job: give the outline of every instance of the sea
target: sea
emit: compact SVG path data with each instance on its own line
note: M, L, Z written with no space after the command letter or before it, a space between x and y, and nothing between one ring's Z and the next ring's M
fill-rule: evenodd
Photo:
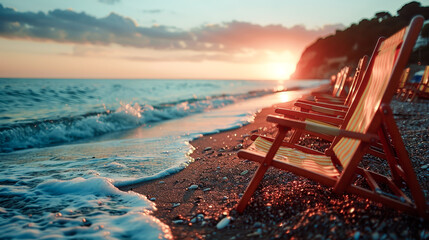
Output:
M240 127L252 121L257 111L276 103L290 101L306 93L311 89L327 82L319 80L255 81L247 80L204 80L68 79L0 79L0 239L172 239L170 227L150 214L156 209L156 203L137 193L120 191L118 187L160 178L180 171L194 160L188 155L193 151L190 141L201 136Z

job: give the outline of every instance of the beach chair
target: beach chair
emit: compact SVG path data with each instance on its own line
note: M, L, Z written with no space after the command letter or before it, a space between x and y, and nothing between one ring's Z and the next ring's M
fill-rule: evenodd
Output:
M410 68L409 67L404 69L400 79L398 88L397 89L397 95L396 93L397 99L398 99L402 98L404 94L405 88L406 90L406 85L408 81L410 70Z
M260 137L255 135L250 138L255 141L249 148L238 152L239 157L261 163L237 206L237 212L243 212L250 199L269 167L273 167L291 172L310 179L332 188L335 193L348 192L381 203L386 206L426 218L428 217L424 195L420 187L398 129L394 120L392 111L389 104L398 86L400 77L420 31L423 21L421 15L413 18L409 26L401 30L382 42L376 54L372 57L365 77L368 82L366 88L360 88L357 94L362 96L352 103L341 128L336 128L289 119L278 116L268 116L266 121L277 124L278 130L275 138ZM284 141L287 132L293 128L298 128L330 135L336 136L330 149L323 153ZM372 142L378 141L382 143L389 173L380 173L373 169L362 168L359 164L368 150ZM366 185L356 185L354 181L359 175L366 180Z
M411 102L417 99L418 98L429 98L429 64L427 67L426 65L424 72L420 81L416 86L410 86L409 88L405 88L404 93L403 101L411 101Z
M366 68L368 61L368 56L364 55L359 61L356 68L352 81L350 88L347 90L348 94L347 94L346 98L336 98L334 102L322 101L317 101L320 99L315 98L314 101L307 100L303 99L298 99L295 104L295 106L300 107L302 111L307 112L312 111L320 113L324 113L330 115L337 115L336 111L346 111L349 107L356 96L358 88L362 85L362 81ZM334 110L334 112L330 112L330 110ZM318 108L321 107L321 109Z
M359 61L353 78L353 82L351 86L350 91L342 105L317 102L312 102L304 100L298 100L295 104L296 107L300 107L300 111L293 110L289 109L277 108L275 112L290 118L298 119L303 121L327 125L333 127L340 126L343 122L344 117L351 104L356 99L358 88L366 86L366 82L363 82L363 76L366 70L368 60L368 56L364 55ZM309 134L305 130L295 129L289 141L296 144L304 134ZM312 135L329 141L333 141L334 137L329 135L314 133ZM380 45L380 41L376 45L374 52L376 52Z
M324 91L314 92L312 92L310 98L307 100L313 101L317 99L320 101L328 101L326 102L333 101L344 101L344 100L348 93L347 80L350 68L348 66L344 67L337 73L336 78L335 84L333 88L332 93L328 93Z

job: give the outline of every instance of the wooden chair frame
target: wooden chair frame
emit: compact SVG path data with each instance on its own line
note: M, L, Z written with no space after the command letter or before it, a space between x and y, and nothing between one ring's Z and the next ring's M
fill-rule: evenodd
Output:
M277 124L278 131L274 139L270 139L271 143L268 151L263 153L249 149L240 151L237 156L258 162L260 165L237 206L237 212L243 212L246 206L267 170L271 166L291 172L313 180L332 188L334 192L339 193L348 192L383 204L390 207L426 218L429 216L427 210L425 198L413 169L405 147L393 117L389 104L396 91L400 77L409 57L422 25L423 19L420 15L413 18L409 26L382 42L382 46L372 57L365 77L369 82L365 88L359 88L358 92L359 100L353 102L344 119L344 124L339 128L332 127L290 119L278 116L268 116L267 121ZM332 146L325 154L331 159L333 165L338 166L339 175L334 177L274 158L281 146L307 152L305 148L284 141L287 132L292 129L302 129L313 132L335 136ZM391 176L386 176L375 172L360 168L359 164L373 143L379 141L382 145L384 154L391 172ZM364 177L370 188L355 185L353 181L358 174ZM381 191L380 184L385 184L390 188L390 192ZM401 189L405 187L409 188L409 195ZM324 154L311 150L307 150L312 154ZM368 103L372 104L369 108Z

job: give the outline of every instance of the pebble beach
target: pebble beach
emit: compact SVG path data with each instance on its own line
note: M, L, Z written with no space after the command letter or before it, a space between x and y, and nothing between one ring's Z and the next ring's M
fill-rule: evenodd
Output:
M335 195L329 188L312 181L278 169L269 169L243 214L236 213L235 207L257 167L256 163L237 157L237 151L251 144L250 135L255 133L270 136L276 133L276 126L265 121L267 114L273 114L276 107L293 108L293 101L275 105L257 112L254 122L237 129L201 137L191 142L194 150L190 156L195 160L185 169L171 176L145 183L123 187L124 191L131 190L145 195L156 204L156 209L152 214L170 227L175 239L429 239L429 222L418 217L399 212L362 198L349 194ZM420 99L416 102L400 102L394 99L391 104L395 118L421 186L429 203L429 100ZM327 147L329 143L313 137L302 138L302 144L321 150ZM363 164L370 164L373 157L367 155Z

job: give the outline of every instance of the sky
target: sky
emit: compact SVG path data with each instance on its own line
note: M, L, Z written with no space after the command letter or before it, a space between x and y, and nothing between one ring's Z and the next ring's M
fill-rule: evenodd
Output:
M293 72L303 50L317 39L332 34L338 29L343 29L365 18L372 18L376 12L387 11L396 16L396 11L410 1L390 0L363 0L355 1L333 0L221 0L212 1L192 0L159 0L155 1L139 0L0 0L0 78L50 78L179 79L257 79L280 80L288 79ZM427 5L428 0L423 0L421 5Z

